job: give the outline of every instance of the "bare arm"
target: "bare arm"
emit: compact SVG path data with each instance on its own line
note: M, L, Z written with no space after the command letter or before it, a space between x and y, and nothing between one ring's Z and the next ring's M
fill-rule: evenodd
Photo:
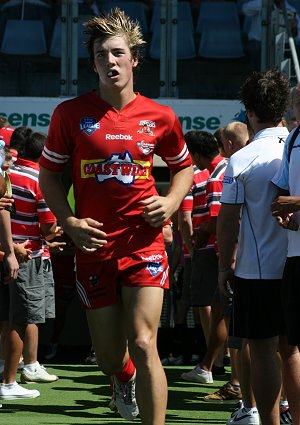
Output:
M178 209L182 201L192 186L194 173L192 165L177 172L172 175L171 183L167 194L165 197L161 196L153 196L141 202L144 207L143 210L143 217L152 227L159 227L173 215Z
M102 247L106 242L106 233L99 229L104 225L89 217L81 219L77 219L73 214L67 200L67 195L61 179L62 173L53 172L41 167L40 168L39 180L42 192L46 202L49 207L66 233L70 236L76 246L84 252L87 253L92 252Z
M272 215L277 216L277 215L281 215L281 213L292 213L300 210L300 197L298 196L278 196L273 202L271 205Z
M2 249L5 254L4 258L4 262L6 270L6 274L4 278L4 283L9 283L17 278L19 267L14 251L14 247L12 239L10 217L10 213L5 210L0 210L0 241Z
M289 196L289 192L285 190L278 187L277 190L277 196L274 200L271 205L271 210L272 214L276 219L279 225L285 229L297 231L299 227L297 221L293 217L293 213L300 210L300 196Z
M193 243L192 238L193 234L192 217L192 211L179 211L178 214L178 222L179 228L182 238L186 245L190 254L192 255L193 253Z
M219 253L219 279L218 279L220 291L228 296L227 282L231 280L232 276L232 268L231 270L232 261L235 257L236 244L239 232L239 222L241 205L222 204L217 221L217 238Z

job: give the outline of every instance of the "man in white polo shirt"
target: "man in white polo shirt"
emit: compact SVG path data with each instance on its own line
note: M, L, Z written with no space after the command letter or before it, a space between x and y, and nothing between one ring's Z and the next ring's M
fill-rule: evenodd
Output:
M234 275L233 326L234 335L249 340L252 364L251 371L251 381L262 425L279 425L279 403L281 384L281 379L276 360L279 337L283 329L283 323L280 293L281 278L283 272L287 243L286 233L270 215L270 204L276 195L276 189L271 180L280 166L284 144L288 131L282 124L282 118L288 104L289 88L288 80L276 69L265 72L253 73L241 87L240 98L245 107L249 122L255 135L251 143L231 156L224 177L221 201L222 205L218 220L217 237L219 248L219 285L223 293L228 293L228 282L233 280L232 261L237 240L238 246ZM231 423L242 423L235 421Z
M278 222L285 228L287 225L288 248L283 277L283 284L282 299L287 337L289 346L283 357L283 372L285 375L285 389L294 424L300 423L300 370L299 366L300 358L299 350L300 342L300 287L299 283L300 269L300 179L299 171L300 155L300 142L299 129L295 128L290 134L286 142L280 169L271 181L278 187L278 196L271 205L272 214L278 218ZM300 115L299 100L293 107L298 125L300 123ZM299 99L299 83L297 87L296 95ZM289 224L293 222L293 227Z

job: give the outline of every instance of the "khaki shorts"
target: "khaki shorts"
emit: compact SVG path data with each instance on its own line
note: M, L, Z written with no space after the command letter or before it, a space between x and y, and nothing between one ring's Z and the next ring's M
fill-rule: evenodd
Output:
M43 261L40 256L20 265L17 280L9 285L9 321L16 324L36 324L45 322L45 286L43 276Z
M52 264L50 259L44 259L43 262L43 277L45 289L45 319L51 319L55 318L55 304L54 281L52 268Z

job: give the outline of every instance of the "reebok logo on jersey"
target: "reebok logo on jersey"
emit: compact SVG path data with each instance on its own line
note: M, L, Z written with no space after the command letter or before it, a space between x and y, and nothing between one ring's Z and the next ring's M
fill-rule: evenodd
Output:
M85 117L86 118L81 118L80 123L80 130L85 132L86 134L90 136L92 133L98 129L100 129L100 124L95 118Z
M224 176L223 180L223 184L232 184L234 180L233 177L225 176Z
M134 161L130 153L126 150L124 154L118 153L113 153L110 157L105 160L81 160L81 177L84 178L95 177L97 182L100 183L112 179L124 185L132 185L136 178L143 179L148 179L149 175L150 161Z
M106 140L133 140L133 136L129 135L120 134L116 135L112 134L106 134L106 137L105 135Z
M150 273L152 276L156 276L159 273L164 271L164 269L160 262L151 262L147 264L146 268Z
M152 136L154 136L154 132L151 129L156 127L156 123L153 121L145 120L141 120L139 123L139 127L141 127L138 131L139 134L146 134Z
M148 143L144 141L140 141L142 142L138 142L137 145L141 152L142 152L146 155L150 154L154 149L155 148L155 144L151 143Z

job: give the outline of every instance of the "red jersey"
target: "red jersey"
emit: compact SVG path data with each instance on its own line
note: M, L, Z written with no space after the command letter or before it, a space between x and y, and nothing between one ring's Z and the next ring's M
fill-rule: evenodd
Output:
M78 251L77 259L88 262L97 259L117 258L137 251L164 249L162 229L151 227L142 217L142 207L139 202L157 193L152 172L154 154L160 155L172 171L178 171L190 165L191 159L185 142L180 123L173 110L138 94L136 98L119 111L103 100L94 92L64 102L56 107L51 120L48 136L40 162L42 166L52 171L62 171L71 157L72 164L72 175L76 208L75 215L79 218L90 217L104 224L101 229L108 234L107 244L92 254L88 255Z
M11 137L14 131L14 128L10 127L3 127L1 128L0 129L0 140L2 140L4 141L6 146L9 146Z
M180 211L192 211L192 224L193 230L197 230L202 222L209 219L209 215L206 196L206 187L207 181L210 175L208 170L204 170L200 171L198 167L194 165L194 175L193 184L189 192L182 202L180 207ZM187 248L184 243L184 256L189 257L190 255Z
M57 221L54 216L47 206L41 192L38 180L39 172L39 165L29 160L19 158L11 167L10 172L10 178L16 213L11 213L11 223L13 240L17 243L29 240L29 244L25 248L32 250L32 257L42 256L43 251L43 243L40 232L40 224L53 223Z
M214 158L209 167L210 176L207 182L206 189L206 194L209 217L217 217L219 213L221 206L220 200L222 192L223 186L223 179L224 175L227 165L227 159L219 155ZM209 246L214 247L217 252L216 235L213 235L209 240Z

